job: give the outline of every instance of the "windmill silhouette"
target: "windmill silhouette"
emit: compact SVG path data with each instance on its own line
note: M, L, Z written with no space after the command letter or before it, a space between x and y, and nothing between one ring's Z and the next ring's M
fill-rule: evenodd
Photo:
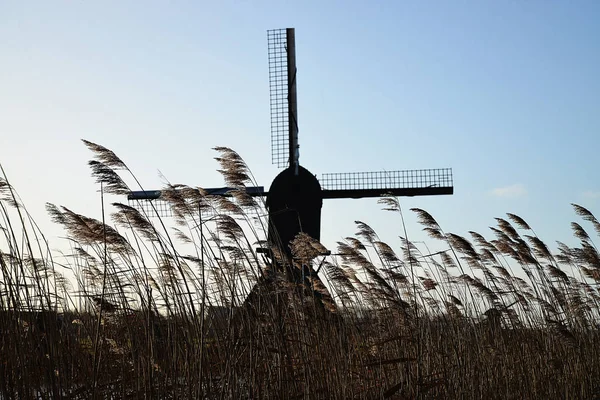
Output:
M283 169L274 179L267 193L262 186L246 187L246 192L251 196L265 196L269 217L268 243L279 247L292 265L292 256L289 244L301 232L320 241L321 225L321 210L324 199L352 199L387 196L406 196L453 195L453 178L451 168L416 170L338 173L325 173L319 179L307 169L300 165L299 156L295 40L295 28L267 30L270 87L271 143L272 163ZM131 202L161 200L161 190L131 192L128 197ZM310 265L305 265L294 273L289 273L288 278L294 281L305 281L307 275L318 276ZM205 194L229 197L235 188L219 188L203 189Z

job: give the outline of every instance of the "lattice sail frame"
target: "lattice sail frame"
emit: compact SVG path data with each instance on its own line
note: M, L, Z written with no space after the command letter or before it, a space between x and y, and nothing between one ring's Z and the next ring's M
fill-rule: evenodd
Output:
M286 29L267 30L269 69L270 95L271 139L271 147L272 163L280 168L287 167L289 160L289 129L288 76L287 45L287 36Z
M159 217L174 217L172 210L171 205L167 202L161 199L143 199L139 200L135 199L128 199L128 205L137 209L139 212L148 217L154 218Z
M256 207L252 206L246 206L239 204L229 193L236 189L225 187L221 188L215 188L201 189L206 193L205 202L202 207L189 201L187 201L190 210L198 209L198 213L203 219L223 214L233 216L237 215L237 213L224 209L219 203L218 199L221 197L228 197L232 203L238 205L243 212L249 215L260 209L263 214L261 202L257 202ZM138 210L144 215L148 217L174 217L175 214L170 203L163 198L160 190L152 190L148 191L132 191L128 196L128 205ZM247 194L253 197L262 197L266 195L264 188L261 186L245 187Z
M324 190L355 190L378 189L404 189L427 188L438 188L453 187L452 168L437 169L405 170L395 171L360 172L346 173L324 173L319 181Z

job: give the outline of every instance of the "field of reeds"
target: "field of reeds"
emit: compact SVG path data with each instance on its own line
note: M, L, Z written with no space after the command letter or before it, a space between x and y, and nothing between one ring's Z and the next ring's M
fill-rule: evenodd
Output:
M67 237L61 253L53 252L3 170L0 179L0 399L62 398L81 399L161 399L182 398L203 399L589 399L600 398L600 354L599 309L600 255L588 231L600 236L600 222L584 207L573 205L578 222L571 223L579 247L558 243L558 250L552 253L523 219L513 213L498 219L488 238L473 231L468 238L444 231L427 211L412 208L437 251L424 253L405 238L398 250L382 242L366 223L357 221L357 234L339 243L332 256L323 256L323 246L302 234L294 241L292 265L280 259L277 268L260 248L266 248L267 220L263 204L239 190L230 198L210 196L195 188L178 185L164 187L164 199L172 216L164 219L154 207L123 203L103 204L102 220L93 219L63 206L47 204L50 219L63 227ZM93 157L89 164L105 198L144 188L126 186L125 181L137 181L131 171L111 150L84 140ZM240 189L254 182L243 160L229 148L216 149L226 185ZM381 198L383 212L404 213L397 198ZM288 279L291 270L310 271L300 285ZM282 249L270 248L275 260Z

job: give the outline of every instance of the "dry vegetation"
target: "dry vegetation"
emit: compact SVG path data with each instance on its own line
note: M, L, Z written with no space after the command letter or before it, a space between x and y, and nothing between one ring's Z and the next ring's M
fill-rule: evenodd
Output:
M68 233L68 254L53 254L2 171L0 182L0 252L0 399L50 398L99 399L118 398L187 398L228 399L249 398L372 399L376 398L591 399L600 394L599 300L600 255L588 233L577 223L571 224L580 247L572 248L560 243L554 255L522 218L512 214L498 221L491 240L473 231L469 239L444 231L425 210L412 209L441 252L425 254L405 238L398 253L381 241L368 225L357 221L357 236L339 243L335 256L323 258L318 244L303 236L294 243L295 269L310 262L320 267L319 280L309 276L303 286L290 283L284 271L274 271L257 247L266 246L264 208L241 191L231 198L212 197L185 186L168 186L166 198L175 217L168 221L124 204L114 204L110 222L85 217L65 207L47 206L50 217ZM111 150L85 141L94 156L89 166L105 194L124 194L129 191L120 174L136 179ZM219 147L221 169L227 185L241 188L252 181L247 168L236 152ZM575 213L599 235L600 224L587 209L574 205ZM381 199L387 211L403 214L395 198Z

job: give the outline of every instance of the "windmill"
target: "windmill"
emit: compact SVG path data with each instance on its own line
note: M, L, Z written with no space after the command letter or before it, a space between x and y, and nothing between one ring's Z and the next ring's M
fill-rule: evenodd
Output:
M307 169L300 165L299 154L296 76L295 35L294 28L267 30L269 67L271 123L271 147L272 163L283 169L274 179L268 192L264 191L264 187L247 187L246 192L252 196L266 196L266 204L269 215L268 243L278 244L291 260L289 244L301 231L316 239L320 241L321 225L321 207L324 199L339 199L379 197L386 195L405 196L453 195L453 183L452 170L448 168L438 169L342 173L325 173L319 179ZM157 190L132 192L128 195L129 200L160 200L161 192ZM204 189L206 194L228 196L235 189L225 188ZM305 273L288 276L294 280L303 279ZM316 275L309 265L308 273Z

